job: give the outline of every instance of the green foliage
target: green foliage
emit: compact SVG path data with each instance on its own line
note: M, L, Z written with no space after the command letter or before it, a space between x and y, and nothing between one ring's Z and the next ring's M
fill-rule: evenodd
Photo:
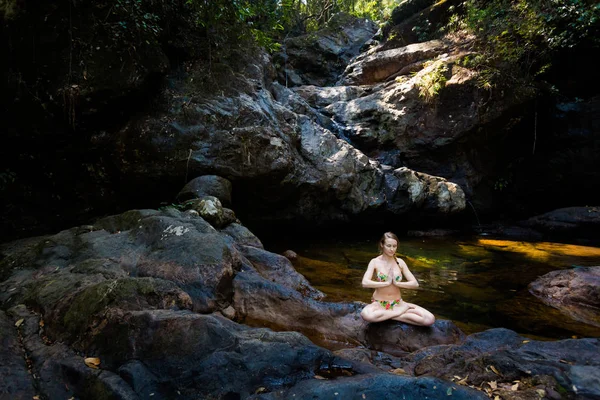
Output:
M458 61L458 64L464 67L478 72L477 81L477 86L483 89L490 90L496 85L496 80L500 78L502 72L496 67L489 63L489 59L482 53L475 54L468 54Z
M510 184L510 178L499 177L494 184L494 190L499 191L499 192L505 190Z
M392 10L401 0L243 0L217 0L213 1L203 0L187 0L187 4L190 8L198 25L204 29L211 46L211 50L219 50L231 43L238 43L241 47L250 40L272 52L279 50L280 46L279 42L290 33L296 35L315 31L322 28L335 13L342 12L363 18L382 21L389 18Z
M428 20L424 20L422 25L417 25L413 26L412 31L416 34L417 40L422 42L428 40L429 38L429 33L431 29L431 24Z
M102 23L109 34L109 36L114 43L119 45L126 44L125 48L141 43L149 44L158 40L161 31L160 18L156 13L149 3L142 0L116 0L110 6L109 12Z
M7 190L12 184L16 182L17 177L16 173L8 169L1 172L0 173L0 192Z
M288 6L293 2L287 1L280 2L272 0L238 1L219 0L215 1L199 0L187 0L187 4L191 9L197 24L203 29L209 42L210 50L223 50L232 43L237 43L241 48L250 41L254 42L270 51L278 51L279 45L275 40L284 27L287 16Z
M381 22L389 20L393 9L398 5L399 1L391 0L374 0L370 1L352 1L353 7L342 11L364 18L368 18L372 20Z
M419 89L419 96L423 98L426 102L430 103L438 96L440 92L445 86L447 79L445 75L448 71L448 66L441 61L436 61L431 68L431 70L422 76L416 85Z
M595 45L600 45L600 4L582 0L468 0L465 7L466 11L462 26L464 26L480 38L487 48L486 57L492 62L496 61L516 63L527 73L534 75L540 72L540 69L548 67L548 63L554 51L573 47L579 43L590 42Z
M18 8L16 0L0 0L0 14L5 20L9 20L15 17Z

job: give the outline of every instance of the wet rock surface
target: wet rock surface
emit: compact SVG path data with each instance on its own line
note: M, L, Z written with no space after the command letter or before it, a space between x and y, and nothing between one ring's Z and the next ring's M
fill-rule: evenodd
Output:
M540 277L533 282L529 284L529 291L540 299L544 303L556 308L565 314L575 319L594 326L600 326L600 267L578 267L573 269L557 271L551 272Z

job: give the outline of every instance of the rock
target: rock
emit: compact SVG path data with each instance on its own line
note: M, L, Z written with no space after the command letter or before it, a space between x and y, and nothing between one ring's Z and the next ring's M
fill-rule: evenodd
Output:
M446 320L437 320L432 326L426 327L415 326L395 321L386 321L378 323L371 323L367 326L366 333L366 343L369 348L394 355L402 355L431 346L462 343L466 336L453 322Z
M252 232L240 223L233 222L228 225L220 231L226 234L233 238L237 244L245 246L251 246L263 249L263 245L259 238L255 236Z
M529 291L544 303L558 309L563 313L576 320L595 326L600 327L600 266L593 267L579 267L572 269L549 272L529 284Z
M9 318L4 311L0 310L0 341L3 345L0 349L0 398L20 400L31 400L36 394L33 379L27 368L19 343L18 331L24 328L15 325L18 321L24 322L21 318L15 319Z
M286 85L307 85L330 86L344 69L345 65L350 59L358 54L362 45L376 33L377 27L372 21L342 13L336 13L328 22L325 28L316 32L289 38L284 41L281 53L274 55L274 61L286 67L279 71L278 78L279 82Z
M214 175L204 175L193 179L185 185L183 189L178 194L176 198L179 203L194 199L200 199L206 196L213 196L219 199L222 204L226 206L231 206L231 199L232 185L230 181L222 177Z
M219 199L213 196L205 196L200 199L187 200L183 205L187 214L200 216L214 227L220 229L238 220L233 210L223 207Z
M247 320L281 330L295 330L301 332L311 338L315 343L323 345L328 344L362 345L364 341L364 333L365 323L359 315L363 304L355 303L328 303L315 300L308 297L277 282L273 282L261 276L257 272L243 269L234 280L234 298L233 305L241 322Z
M182 311L154 310L155 311L132 312L111 320L97 336L96 351L102 355L107 368L127 368L126 380L138 382L134 387L144 388L141 383L158 388L155 397L165 399L180 397L187 399L198 398L247 398L261 386L268 391L278 390L319 373L319 369L325 366L341 364L331 352L313 345L306 337L294 332L283 332L277 333L265 328L257 329L249 328L215 315L203 315ZM143 368L130 366L133 361L143 363Z
M342 377L331 380L325 380L311 379L303 381L286 390L276 391L266 394L260 394L252 396L248 399L261 400L297 399L304 400L349 399L386 399L395 398L400 394L401 398L426 399L443 399L447 398L468 400L473 399L488 399L484 392L433 378L415 378L390 374L375 374L371 375L361 375L353 377Z
M600 206L593 207L588 206L584 207L569 207L554 210L544 214L532 217L520 223L524 227L531 228L549 235L564 237L566 236L571 238L576 235L580 235L583 237L595 237L594 234L600 230Z
M283 256L292 261L297 259L298 257L297 253L291 250L287 250L282 253Z
M253 246L243 246L238 246L243 256L251 263L254 268L263 278L297 291L308 298L316 299L320 299L324 297L323 293L313 288L303 275L299 274L294 268L289 260L284 257Z
M441 41L435 40L427 42L413 44L407 46L375 53L358 59L354 62L348 65L338 84L341 85L365 85L377 83L383 81L399 72L405 67L419 61L423 61L434 58L438 55L444 53L445 47Z
M54 342L48 339L43 320L37 315L31 312L23 305L10 308L9 313L15 318L19 318L25 320L21 326L22 342L22 349L27 355L28 367L36 380L35 387L35 394L48 399L77 397L82 398L111 398L127 400L134 400L139 398L128 384L117 375L109 370L104 369L106 360L102 355L95 353L100 360L100 366L98 370L85 365L85 357L81 355L65 344L58 341ZM24 388L20 390L11 392L10 398L28 398L29 389ZM106 342L111 342L109 337Z
M225 317L231 320L234 320L236 315L235 309L231 306L230 306L226 308L222 310L221 309L221 314Z
M539 390L548 393L567 392L569 396L585 399L592 399L600 397L600 386L593 383L600 381L600 361L596 355L600 349L600 339L587 339L552 341L538 341L525 338L508 329L496 328L468 336L462 343L431 347L417 351L403 357L405 363L403 367L408 373L416 375L428 375L450 380L458 376L465 379L466 384L479 387L487 382L496 381L499 387L505 387L508 398L539 398ZM519 380L518 393L511 393L510 387Z

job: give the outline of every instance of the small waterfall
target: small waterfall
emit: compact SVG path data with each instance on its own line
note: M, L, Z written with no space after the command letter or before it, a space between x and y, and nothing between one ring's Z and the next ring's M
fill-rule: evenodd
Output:
M331 124L327 128L339 139L343 140L354 147L355 147L351 140L350 139L346 134L346 132L347 128L334 120L335 119L331 119Z

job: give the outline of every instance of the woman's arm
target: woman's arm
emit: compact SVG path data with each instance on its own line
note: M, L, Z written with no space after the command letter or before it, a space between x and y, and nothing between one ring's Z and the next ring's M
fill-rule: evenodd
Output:
M419 283L409 269L405 262L401 259L397 258L397 261L401 271L406 281L396 281L394 276L393 283L396 287L403 288L407 288L407 289L419 287Z
M372 259L369 264L367 270L364 275L362 281L362 286L366 288L378 288L390 286L393 283L390 281L381 282L373 281L372 279L375 269L375 259Z

